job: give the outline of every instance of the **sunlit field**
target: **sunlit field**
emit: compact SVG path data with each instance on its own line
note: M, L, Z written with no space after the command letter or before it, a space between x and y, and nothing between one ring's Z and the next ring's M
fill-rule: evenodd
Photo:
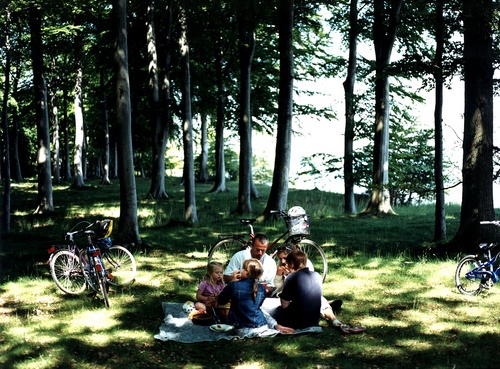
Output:
M35 216L36 183L12 184L12 232L2 235L0 253L0 369L104 368L399 368L484 368L497 366L495 351L500 335L500 319L497 312L500 291L498 285L478 296L461 296L454 285L454 274L459 255L435 255L425 250L432 245L434 210L432 206L396 208L397 216L381 218L342 215L342 196L315 190L308 191L290 190L288 206L301 205L312 216L310 237L323 247L328 257L329 272L323 288L327 299L342 299L344 303L338 317L343 321L368 327L365 334L347 336L321 322L323 333L319 334L194 344L158 341L154 339L163 320L161 301L181 302L194 299L197 286L204 273L208 251L221 233L245 233L246 229L232 213L236 207L237 183L229 182L230 193L209 194L212 184L197 184L197 208L199 224L190 227L183 220L184 194L177 178L168 182L167 188L170 198L159 201L146 199L150 181L138 178L138 188L140 233L145 246L131 248L139 265L135 283L122 289L111 288L109 295L111 307L105 308L102 299L87 295L69 296L60 291L52 281L47 264L47 247L63 242L63 234L81 220L114 219L117 232L119 212L119 186L117 180L110 186L101 186L97 180L88 182L85 190L72 190L69 184L54 185L54 203L57 213L50 217ZM286 225L281 220L255 224L256 231L267 233L271 238L280 234ZM460 208L449 204L447 211L447 228L450 239L458 227ZM252 200L254 213L248 217L258 217L265 207L269 188L259 185L260 198ZM357 210L362 210L364 203L360 202Z

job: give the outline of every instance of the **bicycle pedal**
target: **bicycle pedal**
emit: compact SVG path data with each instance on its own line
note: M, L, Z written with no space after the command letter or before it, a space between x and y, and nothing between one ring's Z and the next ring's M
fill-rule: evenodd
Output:
M112 279L113 281L115 277L110 273L108 274L107 275L108 279L112 281Z

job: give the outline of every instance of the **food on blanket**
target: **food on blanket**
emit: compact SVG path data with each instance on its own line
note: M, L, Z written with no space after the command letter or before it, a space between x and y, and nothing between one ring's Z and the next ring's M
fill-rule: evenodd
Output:
M212 315L208 313L200 313L196 311L191 314L190 315L192 322L197 325L209 326L215 323Z
M218 332L225 332L230 330L233 329L233 326L224 324L215 324L210 326L210 330Z

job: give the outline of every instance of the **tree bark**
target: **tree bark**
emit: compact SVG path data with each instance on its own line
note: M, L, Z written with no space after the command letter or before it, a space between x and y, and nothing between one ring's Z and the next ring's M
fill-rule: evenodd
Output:
M357 60L358 16L357 4L357 0L350 0L350 18L349 41L349 56L347 74L346 79L343 84L345 95L345 120L344 153L344 212L347 214L356 214L356 209L354 187L354 168L353 170L354 158L353 145L355 134L355 107L354 86L356 78Z
M201 141L200 145L201 149L201 153L199 157L199 166L198 181L202 183L206 183L209 179L208 168L208 118L205 113L201 113L201 130L200 128L201 134Z
M116 28L115 56L116 68L116 118L118 133L118 143L117 154L118 170L120 185L120 211L118 239L124 243L129 243L140 244L141 240L139 234L137 214L137 202L136 185L134 171L131 125L131 112L130 87L128 65L127 28L127 0L113 0L113 10L115 14Z
M53 180L56 184L61 182L61 177L60 170L61 166L60 155L60 127L59 122L58 111L57 88L58 88L57 77L53 77L51 81L50 88L51 91L50 96L52 112L52 128L53 156ZM55 69L55 61L53 58L52 63L52 72L54 76L58 74Z
M388 68L396 34L402 0L395 0L391 2L391 6L387 28L385 25L385 12L384 0L374 0L374 20L373 33L376 58L375 97L375 116L374 139L373 168L372 191L369 203L363 213L366 214L395 214L391 206L389 186L389 123L390 101L390 92L388 74Z
M292 33L293 29L294 0L280 0L279 7L279 40L280 62L280 72L278 106L278 123L273 180L267 205L264 211L264 216L269 217L271 210L283 210L287 209L287 201L292 139L293 86L294 73L293 42L293 37Z
M493 226L479 226L479 220L494 220L493 193L493 77L492 34L493 5L491 0L480 0L472 2L467 0L463 0L464 40L464 64L465 100L463 154L463 186L462 203L459 228L454 238L454 243L464 250L477 250L477 242L495 239L495 230Z
M37 131L38 147L38 155L37 159L38 163L38 188L37 207L34 213L41 214L49 214L54 212L51 171L51 162L49 125L47 103L47 90L43 73L43 58L41 28L41 10L35 6L31 6L29 10L29 20L31 36L31 47L33 67L33 75L35 95L35 111Z
M8 104L10 93L11 83L10 79L11 67L11 50L9 34L10 18L10 10L7 8L6 23L5 48L5 74L3 99L2 104L2 130L3 134L0 154L2 159L1 164L1 176L4 183L2 207L2 230L5 232L9 232L11 228L11 220L10 216L11 208L11 184L10 161L10 148L8 122Z
M193 131L191 107L191 97L189 48L185 1L183 0L179 6L181 28L181 32L179 40L179 44L181 57L182 79L182 104L181 111L183 126L184 173L185 210L184 216L186 221L192 224L198 223L196 204L195 187L194 161L193 142Z
M223 60L224 56L222 46L222 41L220 35L216 42L215 59L215 67L217 90L217 106L215 148L215 182L213 187L210 192L227 192L226 181L224 147L224 132L225 118L224 114L225 110L226 94L223 69Z
M443 129L442 125L443 117L443 61L444 39L443 0L436 0L436 52L434 64L435 66L435 71L434 75L436 87L435 92L436 99L435 104L434 120L435 128L435 153L434 172L436 191L435 217L434 236L434 241L445 241L447 237L446 234L446 221L445 219L446 209L443 173Z
M75 127L75 143L73 163L74 165L74 175L73 188L80 188L85 187L84 178L85 178L84 167L84 151L85 139L83 115L82 88L83 78L83 73L81 56L82 40L82 36L79 32L75 39L75 50L76 76L74 92L74 105Z
M109 136L110 134L109 129L108 108L106 91L105 74L104 70L105 69L101 68L100 73L100 82L102 101L103 125L104 149L104 164L102 169L101 185L111 185L110 176L110 140Z
M156 39L154 19L154 14L155 4L154 0L150 0L148 6L147 39L148 50L149 72L150 104L151 102L150 115L150 120L152 135L152 163L151 184L148 196L155 199L162 198L168 198L165 188L165 156L167 136L167 126L165 122L165 118L162 118L160 111L159 96L159 83L158 62L156 46Z
M252 16L249 11L248 6L252 1L247 2L240 2L238 8L238 32L240 63L240 92L239 96L240 108L239 125L240 147L238 204L235 213L239 214L250 213L252 210L251 202L252 188L252 146L251 105L250 101L251 95L251 68L255 46L255 30L249 18Z

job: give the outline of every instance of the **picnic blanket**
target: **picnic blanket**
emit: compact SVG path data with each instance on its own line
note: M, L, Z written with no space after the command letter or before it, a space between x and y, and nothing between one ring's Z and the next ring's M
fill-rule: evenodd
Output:
M159 328L159 333L154 336L154 338L163 341L173 341L185 343L192 343L212 341L237 339L273 337L282 333L273 329L267 329L260 332L258 334L254 333L238 335L237 329L223 332L213 331L207 326L202 326L194 324L188 318L188 314L182 310L183 303L162 302L162 308L164 312L164 321ZM314 326L303 329L295 330L294 335L308 333L318 333L322 332L322 328L318 326Z

